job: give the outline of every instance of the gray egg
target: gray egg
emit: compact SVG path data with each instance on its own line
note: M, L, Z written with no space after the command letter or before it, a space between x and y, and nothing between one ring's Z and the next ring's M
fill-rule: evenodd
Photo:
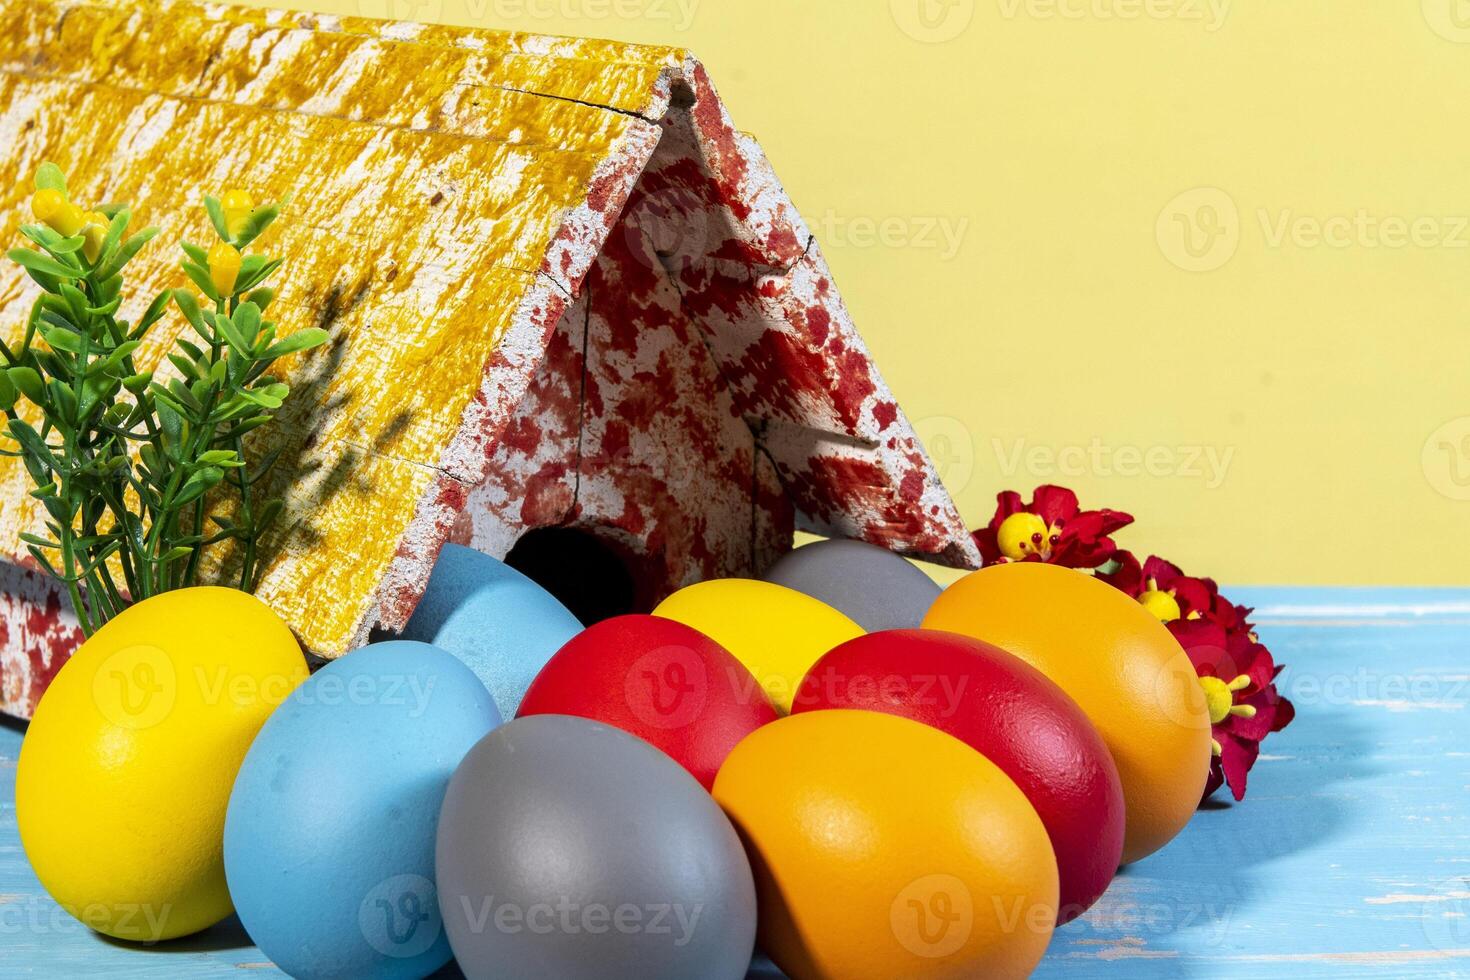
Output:
M874 545L849 539L833 539L808 544L786 554L769 569L764 580L800 591L837 609L868 631L918 628L927 611L942 590L939 585L901 556Z
M741 980L751 960L757 923L754 879L738 836L718 805L696 780L664 754L636 737L596 722L562 715L540 715L513 720L476 743L450 780L437 831L436 884L446 932L461 969L468 978L590 980Z

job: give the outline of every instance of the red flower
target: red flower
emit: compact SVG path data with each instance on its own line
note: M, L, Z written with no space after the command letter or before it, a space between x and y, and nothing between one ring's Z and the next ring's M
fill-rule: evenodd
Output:
M1109 535L1133 522L1130 515L1110 510L1082 511L1074 492L1050 485L1037 488L1028 506L1014 490L999 494L997 511L988 526L972 534L987 564L1011 561L1040 561L1087 570L1135 599L1161 620L1184 648L1196 670L1211 721L1214 751L1204 797L1228 784L1236 800L1244 798L1248 774L1258 757L1260 740L1288 725L1294 717L1294 707L1276 691L1275 681L1280 669L1257 637L1249 620L1252 610L1224 599L1214 579L1188 576L1174 564L1152 555L1142 565L1131 552L1119 550Z
M1116 567L1110 572L1099 572L1098 577L1138 600L1164 623L1180 619L1196 619L1211 615L1218 596L1218 589L1213 581L1186 576L1176 565L1151 555L1141 567L1132 552L1119 551L1112 557Z
M1249 623L1249 617L1253 610L1247 607L1235 605L1221 595L1217 584L1212 578L1198 578L1192 580L1201 584L1209 595L1208 604L1199 608L1201 616L1213 620L1232 632L1239 630L1250 632L1255 628Z
M1212 727L1214 757L1205 797L1227 782L1237 802L1245 796L1248 773L1259 755L1259 744L1267 735L1281 730L1294 719L1294 706L1276 690L1275 681L1280 671L1265 646L1247 629L1228 630L1216 620L1201 618L1170 621L1168 628L1186 651L1199 677Z
M1117 549L1109 535L1133 522L1131 515L1110 510L1081 511L1075 492L1048 484L1037 488L1028 506L1014 490L998 494L998 506L989 526L972 534L987 564L1010 561L1040 561L1069 567L1091 569L1109 560Z

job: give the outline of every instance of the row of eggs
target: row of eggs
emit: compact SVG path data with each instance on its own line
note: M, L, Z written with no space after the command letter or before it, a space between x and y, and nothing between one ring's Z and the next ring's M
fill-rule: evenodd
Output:
M1119 864L1162 846L1193 812L1208 759L1208 728L1188 698L1170 694L1182 653L1155 620L1115 591L1069 570L1019 564L974 574L944 593L887 551L835 542L796 550L771 576L806 592L767 582L720 579L677 592L650 616L619 617L585 630L550 595L499 561L448 545L404 640L372 644L310 676L286 627L248 595L207 588L163 595L123 614L79 652L38 706L17 773L17 815L27 853L48 891L88 925L121 938L156 940L203 929L235 909L260 948L292 976L425 976L455 955L468 976L743 977L759 923L761 945L791 977L943 976L960 969L1023 976L1041 956L1052 930L1098 898Z

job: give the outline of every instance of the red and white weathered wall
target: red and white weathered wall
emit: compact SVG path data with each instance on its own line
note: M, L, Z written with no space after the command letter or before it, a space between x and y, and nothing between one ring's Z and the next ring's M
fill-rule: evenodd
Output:
M0 70L28 85L143 92L161 107L235 107L256 121L287 115L301 132L353 132L411 147L454 140L500 149L523 167L560 154L558 174L584 174L500 201L506 173L483 173L486 195L475 194L475 174L444 180L456 207L485 196L499 217L454 226L488 236L481 254L497 256L499 281L526 284L499 309L475 312L510 322L491 350L448 344L439 355L473 362L479 378L462 411L421 413L421 457L404 458L365 442L354 465L418 477L412 496L381 474L353 482L359 494L398 494L403 526L338 529L347 545L376 533L388 549L343 599L351 614L300 632L319 653L340 655L376 628L399 629L413 612L443 541L455 538L500 556L529 528L586 527L632 555L645 602L701 577L756 574L790 545L792 527L866 540L908 555L965 567L980 562L963 522L852 324L816 243L752 138L735 130L702 65L679 50L160 1L135 6L106 0L8 0L1 10L36 40L0 46ZM79 638L58 592L27 570L0 567L0 709L25 716ZM363 283L337 332L368 336L371 316L407 279L385 260L358 270ZM278 583L271 596L289 622L321 611ZM312 436L335 419L331 407L300 404L300 428ZM291 553L281 567L304 569L343 557ZM375 496L343 510L339 523L382 510ZM309 274L335 296L336 272L315 262ZM337 94L326 100L295 81L315 77ZM111 32L100 62L83 40ZM348 364L364 349L343 344ZM443 441L432 424L448 419Z

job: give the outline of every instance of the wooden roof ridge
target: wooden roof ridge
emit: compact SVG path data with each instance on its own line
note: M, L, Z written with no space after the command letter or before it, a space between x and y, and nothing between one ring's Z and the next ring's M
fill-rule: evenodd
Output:
M256 177L242 172L254 156L234 148L206 161L203 129L188 126L201 113L239 139L278 139L290 148L268 156L272 188L292 189L305 173L364 213L334 216L325 197L298 201L319 224L282 232L293 279L281 293L316 297L316 307L282 312L283 330L319 317L322 296L343 303L337 337L362 338L400 321L410 349L393 352L406 385L445 375L438 412L418 412L405 426L383 415L392 398L334 404L341 387L388 375L356 346L343 357L341 384L317 377L280 421L312 466L330 468L343 446L360 452L352 478L399 481L410 501L369 516L381 527L403 527L397 540L373 553L342 552L372 581L334 572L324 560L267 569L260 589L315 651L333 655L364 641L373 627L401 628L464 501L464 488L483 480L492 448L524 392L547 340L637 188L669 177L648 170L674 119L686 119L721 212L721 240L708 265L678 284L742 415L760 434L807 529L864 538L902 552L960 566L978 566L979 556L929 459L856 333L816 242L754 140L735 128L703 65L683 49L160 0L0 0L0 81L10 106L0 110L0 136L14 135L17 149L0 175L1 231L13 239L25 199L21 183L46 155L58 156L90 190L132 192L173 241L199 221L168 210L167 195L186 179L210 189ZM27 516L13 495L22 484L0 464L0 546L20 561L24 551L9 540ZM344 591L349 611L333 619L290 597L305 575ZM166 160L152 143L177 133L199 142L181 149L173 189L131 169ZM135 126L66 133L63 113L84 107L128 114ZM141 286L175 285L172 261L140 261ZM310 524L319 489L311 483L287 503L302 528ZM0 271L0 303L30 296L18 275ZM349 243L341 277L328 277L333 237ZM745 281L738 310L718 297L724 279ZM411 212L428 201L457 215L420 212L426 230L415 230ZM365 519L344 506L321 521ZM431 374L414 358L446 355ZM459 266L469 254L483 256L484 268ZM411 281L384 286L385 269ZM390 194L383 181L412 181Z

